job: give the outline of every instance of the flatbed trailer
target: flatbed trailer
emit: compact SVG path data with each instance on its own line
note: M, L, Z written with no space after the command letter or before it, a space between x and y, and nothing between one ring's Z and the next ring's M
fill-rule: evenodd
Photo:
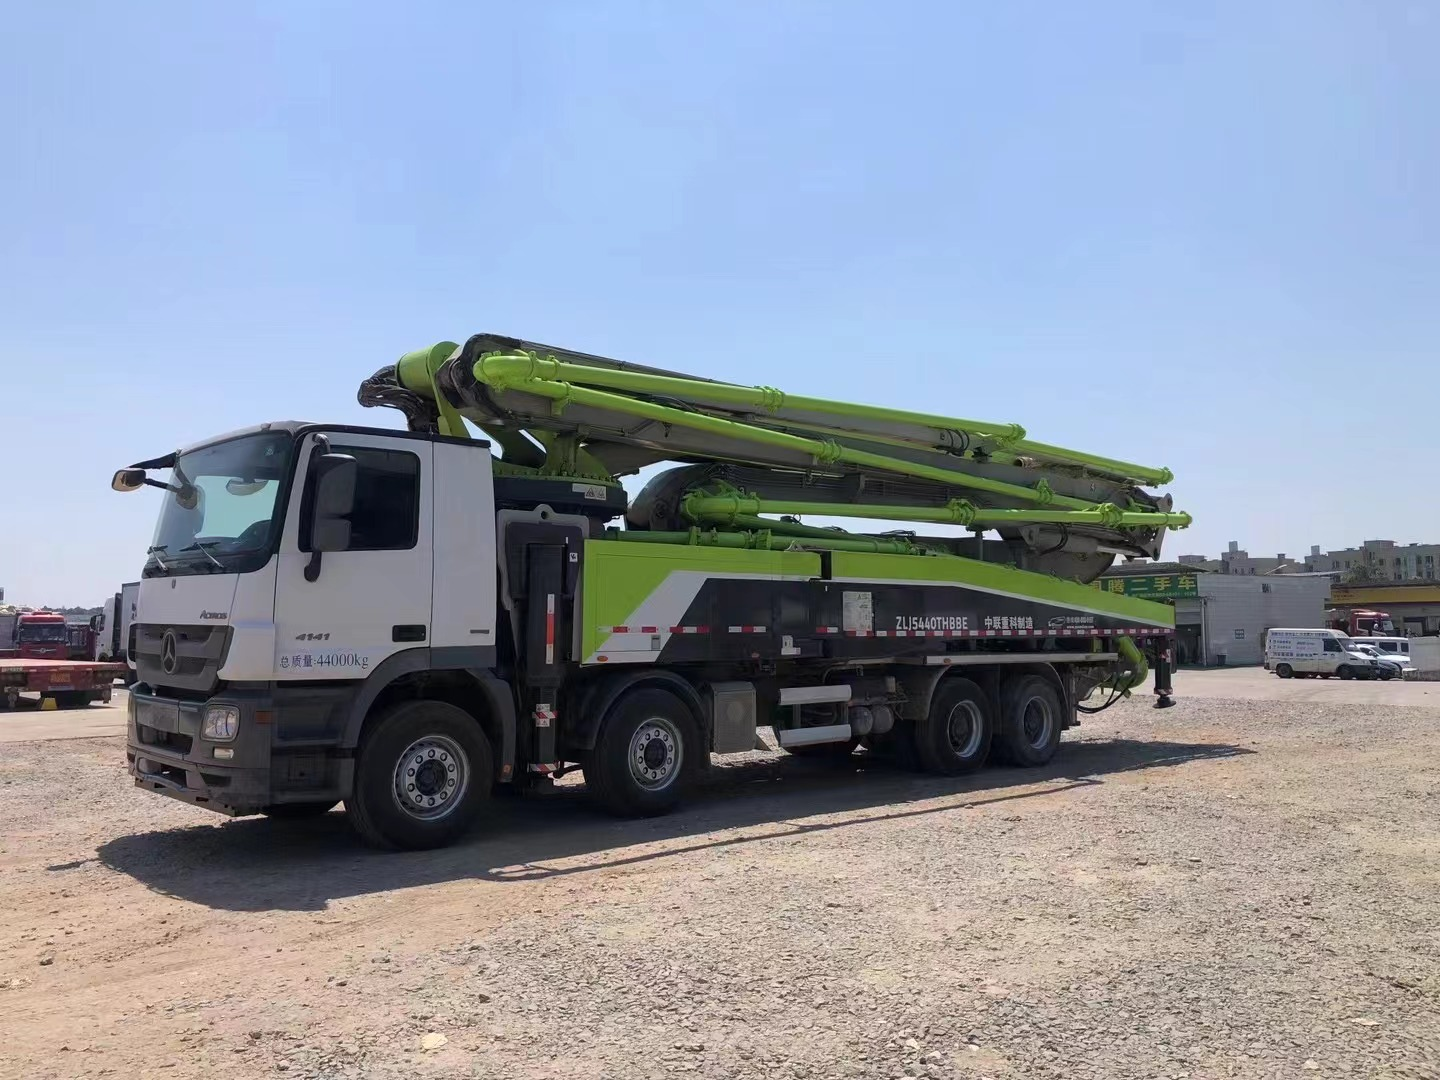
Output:
M0 709L15 708L22 693L36 693L42 698L54 698L58 706L67 707L111 700L114 679L123 677L127 670L125 664L34 658L0 658Z

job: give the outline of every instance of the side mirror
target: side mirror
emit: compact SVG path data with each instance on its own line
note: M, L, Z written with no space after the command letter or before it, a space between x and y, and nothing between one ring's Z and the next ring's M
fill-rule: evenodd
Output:
M354 456L327 451L314 455L311 466L313 497L310 524L311 558L305 569L306 581L317 581L320 571L322 553L347 550L350 542L351 526L349 515L353 512L358 464Z
M119 492L126 493L138 490L145 485L146 474L144 469L122 469L116 471L112 479L112 490Z

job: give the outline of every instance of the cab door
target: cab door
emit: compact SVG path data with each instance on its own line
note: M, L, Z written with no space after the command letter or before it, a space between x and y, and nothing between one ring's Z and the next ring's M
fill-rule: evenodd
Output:
M349 547L317 556L310 548L309 521L313 493L310 460L323 449L315 434L307 435L298 455L296 477L289 499L278 560L275 603L276 651L274 675L281 680L326 680L363 678L396 652L429 646L432 600L433 540L433 444L425 439L337 431L326 433L331 452L355 456L357 468Z

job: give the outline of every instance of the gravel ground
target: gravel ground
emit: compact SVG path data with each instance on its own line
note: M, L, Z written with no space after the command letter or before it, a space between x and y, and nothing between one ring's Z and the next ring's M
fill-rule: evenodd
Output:
M495 821L464 846L434 854L376 855L355 845L340 814L303 826L221 818L130 789L119 739L9 744L0 758L0 1011L6 1034L0 1076L575 1077L1281 1077L1285 1076L1440 1077L1440 710L1204 699L1161 713L1135 702L1086 720L1047 771L996 770L960 781L915 777L857 758L846 768L760 755L718 768L688 809L665 820L618 823L596 817L570 785L545 798L497 801Z

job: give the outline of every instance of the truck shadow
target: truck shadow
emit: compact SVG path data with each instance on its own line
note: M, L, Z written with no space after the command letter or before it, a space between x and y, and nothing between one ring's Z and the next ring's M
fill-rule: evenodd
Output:
M1116 739L1065 744L1052 765L1038 770L995 768L961 778L919 776L862 754L842 764L777 757L715 766L681 811L659 819L615 821L591 808L580 785L564 784L545 795L492 799L486 822L462 843L439 851L381 854L362 847L339 812L303 823L254 818L121 836L97 848L98 861L159 893L219 910L324 910L332 900L468 878L499 882L553 878L686 855L695 851L762 842L1040 797L1101 784L1105 776L1248 755L1256 751L1232 745Z

